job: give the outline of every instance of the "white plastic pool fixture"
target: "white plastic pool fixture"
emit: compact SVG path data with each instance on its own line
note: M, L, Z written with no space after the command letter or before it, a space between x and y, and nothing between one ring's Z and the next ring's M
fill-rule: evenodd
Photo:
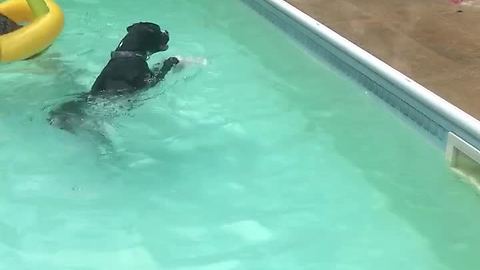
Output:
M450 132L448 136L448 141L446 151L446 156L450 166L453 170L466 178L474 185L480 190L480 151L460 138L454 134Z

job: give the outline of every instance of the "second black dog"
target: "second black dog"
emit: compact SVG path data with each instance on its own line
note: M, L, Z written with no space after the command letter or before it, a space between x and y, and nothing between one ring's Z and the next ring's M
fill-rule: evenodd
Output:
M6 16L2 14L0 14L0 35L8 34L9 33L21 28L22 27Z

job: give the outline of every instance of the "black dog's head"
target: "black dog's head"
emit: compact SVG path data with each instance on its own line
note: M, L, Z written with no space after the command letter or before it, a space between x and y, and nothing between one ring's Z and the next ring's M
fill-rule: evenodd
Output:
M127 28L127 34L121 42L116 51L132 51L144 53L150 55L160 51L164 51L168 49L169 35L168 31L162 31L160 27L156 24L148 22L140 22L132 25Z

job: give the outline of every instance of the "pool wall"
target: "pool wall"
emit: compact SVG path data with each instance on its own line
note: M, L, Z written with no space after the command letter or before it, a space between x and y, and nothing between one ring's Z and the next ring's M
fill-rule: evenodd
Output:
M466 113L433 93L406 76L328 28L283 0L241 0L249 6L280 28L304 46L315 55L327 61L331 64L375 94L392 107L432 135L436 142L448 153L450 132L475 149L480 149L480 122Z

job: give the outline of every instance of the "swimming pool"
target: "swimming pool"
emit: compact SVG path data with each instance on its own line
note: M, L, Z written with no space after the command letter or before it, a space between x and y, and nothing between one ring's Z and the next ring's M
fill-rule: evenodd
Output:
M0 240L0 269L357 269L474 269L480 265L475 252L480 247L478 195L448 170L440 150L415 129L405 123L357 84L328 65L313 58L282 33L239 1L145 0L134 4L124 1L59 1L66 14L66 28L61 38L44 56L33 61L0 66L0 147ZM164 56L177 55L206 57L210 63L205 67L192 67L169 77L163 84L140 97L133 111L117 106L104 108L105 115L98 116L112 143L107 145L91 136L72 136L51 127L45 121L49 109L75 93L88 90L130 23L149 19L165 26L171 34L171 48ZM163 59L159 54L152 61Z

